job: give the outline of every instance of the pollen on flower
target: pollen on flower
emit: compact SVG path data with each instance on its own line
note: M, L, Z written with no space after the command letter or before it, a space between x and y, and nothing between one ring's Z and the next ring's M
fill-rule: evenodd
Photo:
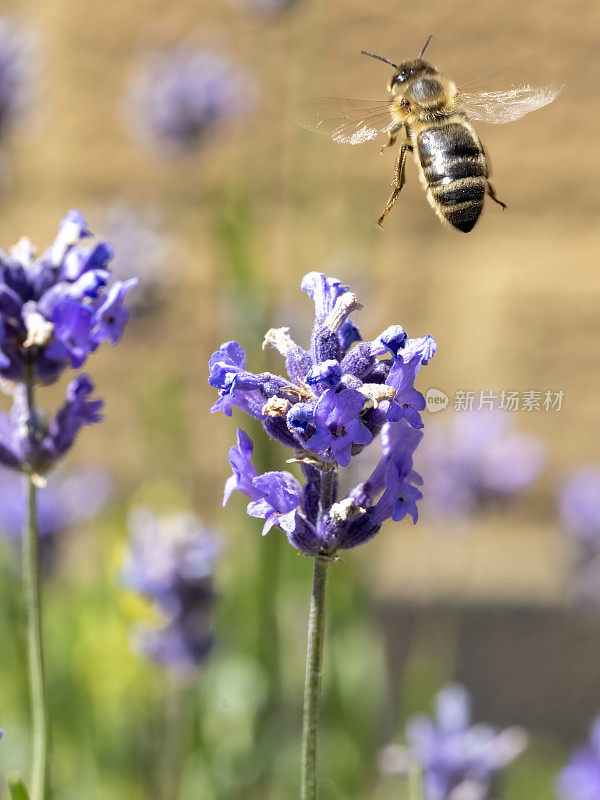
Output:
M27 336L23 344L24 348L28 348L34 346L43 346L49 343L54 331L54 325L44 318L41 314L35 312L25 316L25 323L27 331Z
M308 466L314 466L322 472L324 472L330 468L331 464L315 454L306 452L298 452L296 455L290 458L286 459L286 463L297 463L304 464Z
M286 414L289 409L290 405L289 401L283 398L271 397L262 408L262 414L272 417L277 417Z
M366 513L366 509L357 504L353 498L348 497L343 500L332 505L330 512L331 518L334 523L344 522L350 520L358 515Z
M281 391L287 393L300 399L301 400L308 400L314 398L314 394L308 386L303 384L298 386L294 385L287 385L283 387Z
M357 389L366 397L365 408L378 408L380 403L384 401L390 402L395 398L397 390L394 388L386 384L364 384Z
M277 349L280 354L285 356L293 345L294 343L289 334L289 327L283 327L279 328L270 328L265 334L261 349L266 350L269 346Z

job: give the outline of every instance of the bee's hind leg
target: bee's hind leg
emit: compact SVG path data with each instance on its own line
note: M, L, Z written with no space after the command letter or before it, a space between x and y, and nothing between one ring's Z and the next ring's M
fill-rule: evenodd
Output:
M487 193L491 198L494 202L501 206L503 210L506 209L507 205L499 199L496 195L494 188L488 180L487 187Z
M394 190L388 201L384 210L377 223L379 227L383 227L383 221L392 208L405 182L405 169L406 155L408 151L412 151L412 146L408 145L402 145L396 162L395 171L395 177Z

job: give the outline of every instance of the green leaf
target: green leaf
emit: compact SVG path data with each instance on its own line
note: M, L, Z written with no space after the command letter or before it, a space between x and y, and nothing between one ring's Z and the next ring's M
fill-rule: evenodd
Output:
M12 800L29 800L29 794L22 778L18 774L13 772L7 776L7 780Z

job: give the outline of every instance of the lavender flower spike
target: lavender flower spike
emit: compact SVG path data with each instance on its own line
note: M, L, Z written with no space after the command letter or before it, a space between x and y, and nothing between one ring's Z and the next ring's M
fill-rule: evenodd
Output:
M131 539L130 551L121 577L125 584L151 602L160 621L156 626L139 628L135 633L136 644L150 657L166 665L170 670L188 672L205 661L212 645L210 610L214 600L213 572L221 548L215 534L205 528L193 514L181 513L158 517L147 508L137 508L131 514L129 520Z
M3 466L41 477L50 469L70 450L81 428L101 421L103 401L99 399L89 399L94 387L87 375L80 375L67 385L66 400L53 419L48 419L42 411L38 409L32 420L26 406L24 386L20 386L15 389L13 406L9 415L0 412L0 462Z
M559 493L559 505L561 519L571 553L571 569L569 591L572 599L576 604L598 608L600 601L600 469L596 466L589 466L576 469L564 481Z
M471 723L471 705L468 691L458 684L450 684L441 690L436 697L434 718L421 714L409 718L406 729L407 748L392 744L384 750L380 759L383 771L394 773L405 773L412 761L423 770L423 786L424 800L490 800L495 797L502 770L522 752L527 744L527 734L520 728L514 727L499 731L488 725Z
M129 89L127 109L133 128L141 138L161 149L179 154L192 151L201 145L214 130L248 111L255 102L256 84L242 69L224 57L195 46L192 42L185 42L168 51L148 53L143 61Z
M210 411L230 414L235 406L259 420L267 434L292 449L292 461L301 463L306 483L302 486L289 472L274 472L258 475L252 463L252 443L243 431L238 431L238 443L229 454L233 474L226 483L225 503L235 489L249 497L248 514L265 519L264 533L275 524L283 530L294 547L308 555L334 555L337 550L354 547L372 538L389 517L398 522L406 516L417 522L417 501L421 499L420 477L413 469L412 457L421 439L423 396L413 385L420 368L433 356L437 345L431 336L410 340L400 325L390 326L372 341L364 342L350 315L363 308L354 294L338 280L313 271L304 277L302 287L314 301L315 317L309 350L295 343L286 327L267 331L263 347L275 347L285 359L287 378L271 373L254 374L246 369L246 354L237 342L226 342L211 358L209 383L219 391L219 398ZM335 476L331 508L319 508L319 497L328 473L350 465L354 457L379 438L382 448L380 460L372 475L344 498L338 498Z
M109 265L113 255L111 246L104 241L85 247L82 242L91 236L82 213L72 209L62 221L55 242L41 257L36 258L34 246L24 238L6 254L0 251L0 377L12 382L24 382L24 363L32 361L34 381L45 384L54 383L68 367L79 369L103 341L117 342L129 315L123 303L126 296L136 283L136 279L116 282L108 288L111 275Z

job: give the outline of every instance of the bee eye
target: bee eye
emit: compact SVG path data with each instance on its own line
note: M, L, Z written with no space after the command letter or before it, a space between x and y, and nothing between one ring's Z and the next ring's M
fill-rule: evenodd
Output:
M392 86L402 83L407 79L408 75L406 71L403 71L398 73L393 77L392 82Z

